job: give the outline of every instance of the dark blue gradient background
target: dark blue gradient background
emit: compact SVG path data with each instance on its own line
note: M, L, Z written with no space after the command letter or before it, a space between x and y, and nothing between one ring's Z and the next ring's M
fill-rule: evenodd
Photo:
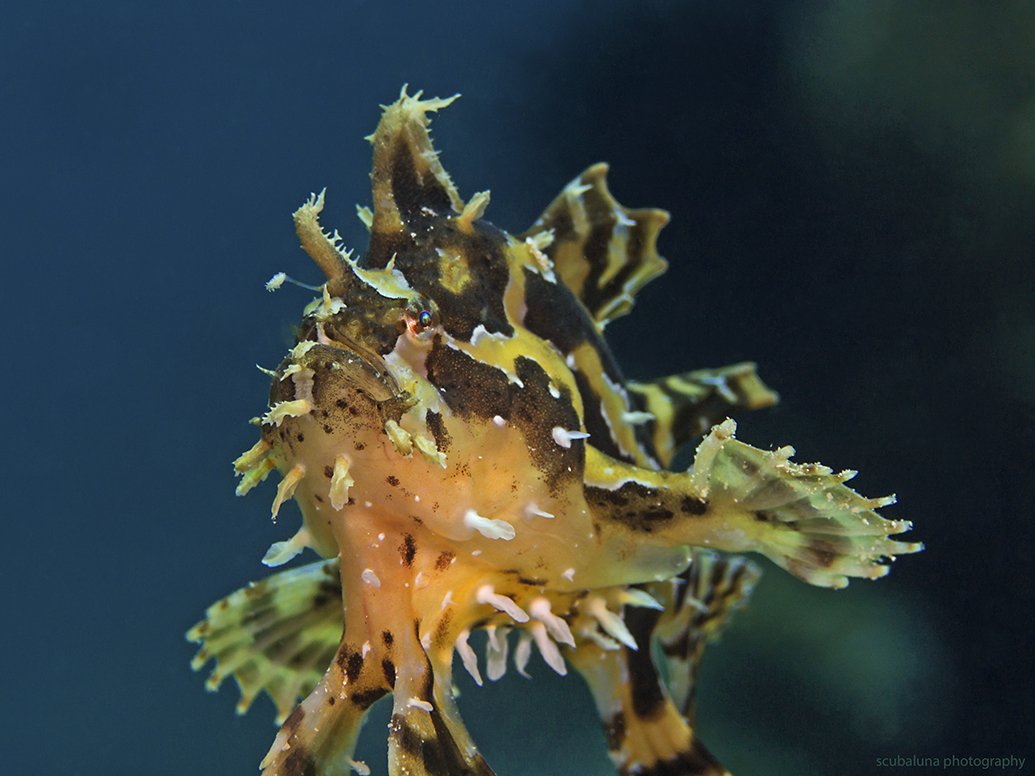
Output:
M321 277L298 246L289 215L311 191L328 186L324 223L362 250L365 236L353 206L369 203L369 133L404 81L430 95L464 94L434 122L436 143L463 196L491 187L487 219L514 232L524 229L565 183L593 161L610 161L612 189L625 205L665 207L674 216L659 245L672 270L644 291L633 314L608 329L619 359L636 378L751 359L784 400L776 409L741 418L739 437L758 446L794 444L801 460L860 469L855 486L866 495L899 494L888 516L912 520L928 551L899 561L888 579L836 593L809 589L772 568L724 643L707 654L698 716L704 741L738 775L876 773L881 756L1032 756L1032 550L1035 372L1035 16L1026 3L704 2L257 2L127 2L11 4L0 26L0 202L3 395L3 557L0 568L0 736L5 774L252 774L275 734L265 697L246 718L234 717L235 689L207 695L182 635L212 601L264 573L260 557L294 528L297 511L270 525L271 484L236 500L229 462L256 439L246 420L264 410L268 379L254 368L279 363L308 292L291 286L267 295L262 284L278 270L315 284ZM589 696L577 676L561 680L534 657L532 683L515 676L482 690L460 675L461 708L486 757L500 774L611 774ZM384 769L384 711L367 726L359 754L380 774Z

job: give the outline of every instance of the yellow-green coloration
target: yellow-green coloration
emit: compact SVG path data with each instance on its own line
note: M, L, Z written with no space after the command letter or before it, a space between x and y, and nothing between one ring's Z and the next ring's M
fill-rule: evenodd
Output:
M492 774L463 725L454 702L451 675L454 651L476 681L499 678L511 663L523 674L533 646L559 674L573 666L586 679L597 702L612 758L621 774L720 774L726 771L693 735L694 678L701 650L745 599L759 573L750 561L713 552L760 552L807 583L842 588L851 576L877 578L889 571L885 559L922 548L887 538L910 527L874 512L894 499L866 499L843 485L852 473L790 462L790 447L767 452L736 441L730 412L776 402L748 363L632 384L623 379L601 335L607 322L631 309L635 292L667 267L654 245L667 213L622 208L607 191L604 165L596 165L569 184L528 232L514 237L481 220L488 192L463 203L429 142L427 113L450 104L404 93L385 113L373 136L373 210L359 209L371 233L368 251L356 260L318 225L324 196L312 197L294 215L302 246L328 277L320 296L307 307L296 345L275 372L260 441L235 463L244 494L275 468L283 475L273 505L274 516L289 498L299 503L305 523L294 537L271 547L263 562L279 566L308 546L329 560L279 573L214 605L187 637L204 644L193 665L217 660L210 687L233 674L242 689L241 712L263 688L275 699L283 725L262 765L265 774L340 774L367 769L352 759L359 726L374 701L392 694L388 768L393 775ZM685 472L663 471L680 445L703 433L692 468ZM488 631L488 654L482 664L467 641L475 630Z

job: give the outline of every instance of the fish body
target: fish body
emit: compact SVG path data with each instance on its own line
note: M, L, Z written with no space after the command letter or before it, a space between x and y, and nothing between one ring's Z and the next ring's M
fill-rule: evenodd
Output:
M621 774L721 774L727 772L693 734L694 679L702 648L746 597L760 574L753 563L730 553L759 552L808 583L841 588L850 576L877 578L889 570L884 559L922 548L887 538L910 527L874 512L894 499L866 499L842 484L853 474L790 461L793 449L761 450L736 441L730 413L776 402L750 363L685 373L643 383L625 381L604 339L605 324L630 310L637 291L666 269L655 242L669 215L657 209L624 209L607 190L605 165L594 165L569 184L528 231L514 236L483 220L488 191L463 202L429 141L429 115L453 101L409 96L405 89L373 133L373 209L358 209L371 234L367 252L356 258L318 223L325 195L312 196L293 216L302 245L328 278L305 312L295 345L274 373L259 442L235 462L243 494L275 470L281 474L272 515L293 498L304 522L292 537L271 547L263 562L278 567L309 547L327 560L277 573L216 603L187 637L203 644L194 667L216 658L210 688L232 674L242 689L241 712L265 689L278 707L282 727L262 764L266 775L363 773L367 766L352 759L359 728L372 703L390 694L389 772L402 775L492 774L460 719L451 688L454 652L477 682L499 678L511 664L524 674L533 648L559 674L575 667L592 689L615 765ZM703 434L692 468L682 473L664 470L681 444ZM486 630L486 659L477 657L468 639Z

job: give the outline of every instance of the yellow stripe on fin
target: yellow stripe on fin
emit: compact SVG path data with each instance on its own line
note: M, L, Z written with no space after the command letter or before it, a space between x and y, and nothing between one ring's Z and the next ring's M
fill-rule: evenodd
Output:
M719 368L697 370L668 376L645 382L629 382L627 386L631 402L635 408L653 416L653 421L646 421L657 455L663 466L667 467L680 447L691 439L705 433L714 425L722 421L738 410L768 407L778 402L779 395L767 387L756 374L754 363L745 362Z
M542 249L553 265L553 269L587 308L599 327L630 311L635 295L645 284L665 271L667 263L656 251L657 235L669 219L668 213L658 209L628 209L620 205L611 194L606 184L607 164L599 163L590 167L564 189L528 231L518 236L518 240L535 239L542 233L553 231L553 240ZM595 239L602 231L607 233L606 242Z

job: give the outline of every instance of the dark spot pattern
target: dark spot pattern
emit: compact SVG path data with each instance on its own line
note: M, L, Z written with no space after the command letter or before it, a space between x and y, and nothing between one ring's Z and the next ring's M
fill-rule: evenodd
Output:
M686 495L680 501L679 507L682 512L686 514L697 516L703 515L707 510L707 505L705 501L694 496Z
M672 520L675 514L673 510L666 502L672 500L666 492L657 490L635 482L627 482L615 490L590 486L585 486L584 491L587 499L597 516L606 517L639 532L649 533Z
M448 451L450 441L450 437L445 427L444 421L440 413L429 410L426 414L426 424L433 437L437 450L444 453Z
M399 548L402 559L405 566L410 567L412 564L416 554L416 542L411 534L404 534L403 544Z
M384 656L381 661L382 671L385 678L390 687L394 689L396 678L396 669L394 663L388 656Z
M337 653L336 660L348 683L355 683L358 679L363 668L364 662L364 658L361 652L352 649L344 644Z

